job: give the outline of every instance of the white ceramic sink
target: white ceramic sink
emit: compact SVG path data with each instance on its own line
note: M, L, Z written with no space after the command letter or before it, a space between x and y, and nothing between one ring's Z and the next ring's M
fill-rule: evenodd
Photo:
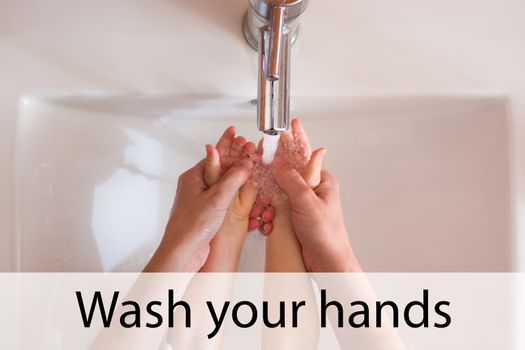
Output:
M346 218L354 248L365 269L371 271L509 271L512 266L512 237L509 192L509 143L506 99L495 96L367 96L313 97L305 96L292 99L292 115L302 118L314 145L328 147L326 166L340 179ZM24 271L138 271L144 266L160 239L169 213L179 174L204 156L204 144L215 142L227 125L235 124L241 134L255 141L260 137L255 125L255 108L248 97L163 94L153 95L120 95L93 94L81 96L30 96L21 100L16 150L16 233L18 269ZM262 269L264 238L251 232L240 267L242 271Z

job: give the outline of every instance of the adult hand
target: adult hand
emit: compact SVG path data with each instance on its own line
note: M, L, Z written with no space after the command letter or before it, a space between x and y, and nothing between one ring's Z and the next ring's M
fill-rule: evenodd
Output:
M287 195L290 203L292 223L296 234L302 248L303 259L308 272L351 272L362 271L352 249L345 226L339 191L339 185L336 179L326 171L322 171L319 185L313 190L299 172L288 164L280 164L273 168L273 174L278 184Z
M180 176L174 204L164 236L155 254L145 269L146 272L160 271L164 272L173 271L184 271L188 272L197 271L202 267L209 253L210 242L222 224L231 202L237 192L246 182L250 176L253 165L252 161L248 159L242 159L235 164L213 185L209 188L204 181L204 170L205 164L204 160Z

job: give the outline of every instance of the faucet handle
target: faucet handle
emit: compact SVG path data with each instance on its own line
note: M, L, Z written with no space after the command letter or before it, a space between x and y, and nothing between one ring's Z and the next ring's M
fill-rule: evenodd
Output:
M284 26L285 8L281 6L274 6L271 11L270 30L270 41L269 43L270 47L268 67L267 79L271 81L279 80L279 75L280 59L282 48L282 37Z

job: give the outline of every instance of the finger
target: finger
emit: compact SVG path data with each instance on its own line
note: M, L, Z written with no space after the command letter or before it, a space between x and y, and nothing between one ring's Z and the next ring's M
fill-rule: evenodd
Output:
M258 143L256 151L257 154L262 155L263 151L263 138L261 138Z
M261 228L261 232L262 234L267 236L268 235L273 231L273 224L271 223L265 223Z
M287 131L280 134L279 146L281 149L282 150L286 150L288 146L294 142L293 135L291 131Z
M316 200L316 195L308 185L298 171L288 164L285 164L279 167L275 167L271 169L273 175L280 188L287 194L292 207L295 205L300 205L311 202Z
M210 195L219 206L220 209L227 208L237 191L246 183L250 176L253 165L252 161L248 159L243 159L231 167L220 179L217 183L210 188Z
M198 195L204 191L208 188L204 180L205 158L204 160L199 161L196 165L180 175L178 180L177 193L185 191L186 193L190 193L194 195Z
M263 207L259 204L256 202L253 206L249 215L250 218L259 218L262 213Z
M219 153L220 157L225 157L229 156L229 155L233 140L234 140L236 131L235 126L229 126L224 132L217 144L216 147Z
M242 209L244 215L249 215L254 204L256 199L258 190L252 180L248 180L245 185L240 188L239 193L239 197L240 205Z
M293 135L295 143L303 148L304 152L307 156L310 156L311 150L310 142L309 141L308 136L302 124L299 119L293 119L291 123Z
M210 187L218 181L220 177L221 168L220 161L220 157L218 152L216 148L211 145L206 145L206 155L204 173L204 180L207 186Z
M257 196L257 201L260 205L264 207L270 205L271 201L271 195L267 193L262 193L264 194L259 194L258 198Z
M252 142L247 142L244 146L243 151L241 155L241 158L248 158L246 157L252 158L256 151L256 147L254 143Z
M340 200L340 188L339 183L335 177L331 175L328 171L322 169L321 174L321 181L315 190L315 192L319 198L323 199L326 202L336 201Z
M279 139L280 143L284 146L286 146L286 144L294 142L293 141L293 133L290 131L286 131L282 133L281 134L281 138Z
M261 217L264 223L271 223L273 220L275 216L275 213L273 208L272 207L268 207L264 209L261 215Z
M233 158L238 158L240 157L246 143L246 139L242 136L238 136L232 142L230 151L229 156Z
M252 231L261 227L261 222L257 219L253 218L249 220L248 227L248 232Z
M306 167L302 169L301 173L306 182L310 188L316 188L320 184L321 180L321 173L323 165L323 158L326 153L326 148L321 148L314 151Z

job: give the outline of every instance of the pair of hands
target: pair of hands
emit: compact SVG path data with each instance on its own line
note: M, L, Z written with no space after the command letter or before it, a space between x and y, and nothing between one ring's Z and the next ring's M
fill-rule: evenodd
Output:
M175 201L165 234L160 245L145 271L197 271L205 262L210 250L210 243L228 215L239 216L250 215L249 226L250 230L261 226L263 232L270 233L274 212L266 207L252 206L256 190L255 185L249 181L254 165L252 160L255 155L255 145L241 138L235 138L235 130L229 127L215 148L207 145L207 158L180 176ZM291 218L297 237L301 245L304 263L309 272L330 272L361 271L352 251L345 226L339 193L339 186L335 178L324 170L320 172L308 167L301 173L278 156L272 168L272 174L278 185L287 195ZM296 120L291 123L295 132L284 137L297 137L305 141L306 148L305 152L310 153L306 135L299 122ZM312 160L322 158L325 149L319 149L312 154ZM254 218L258 216L263 216L263 222ZM316 177L315 172L322 175Z

